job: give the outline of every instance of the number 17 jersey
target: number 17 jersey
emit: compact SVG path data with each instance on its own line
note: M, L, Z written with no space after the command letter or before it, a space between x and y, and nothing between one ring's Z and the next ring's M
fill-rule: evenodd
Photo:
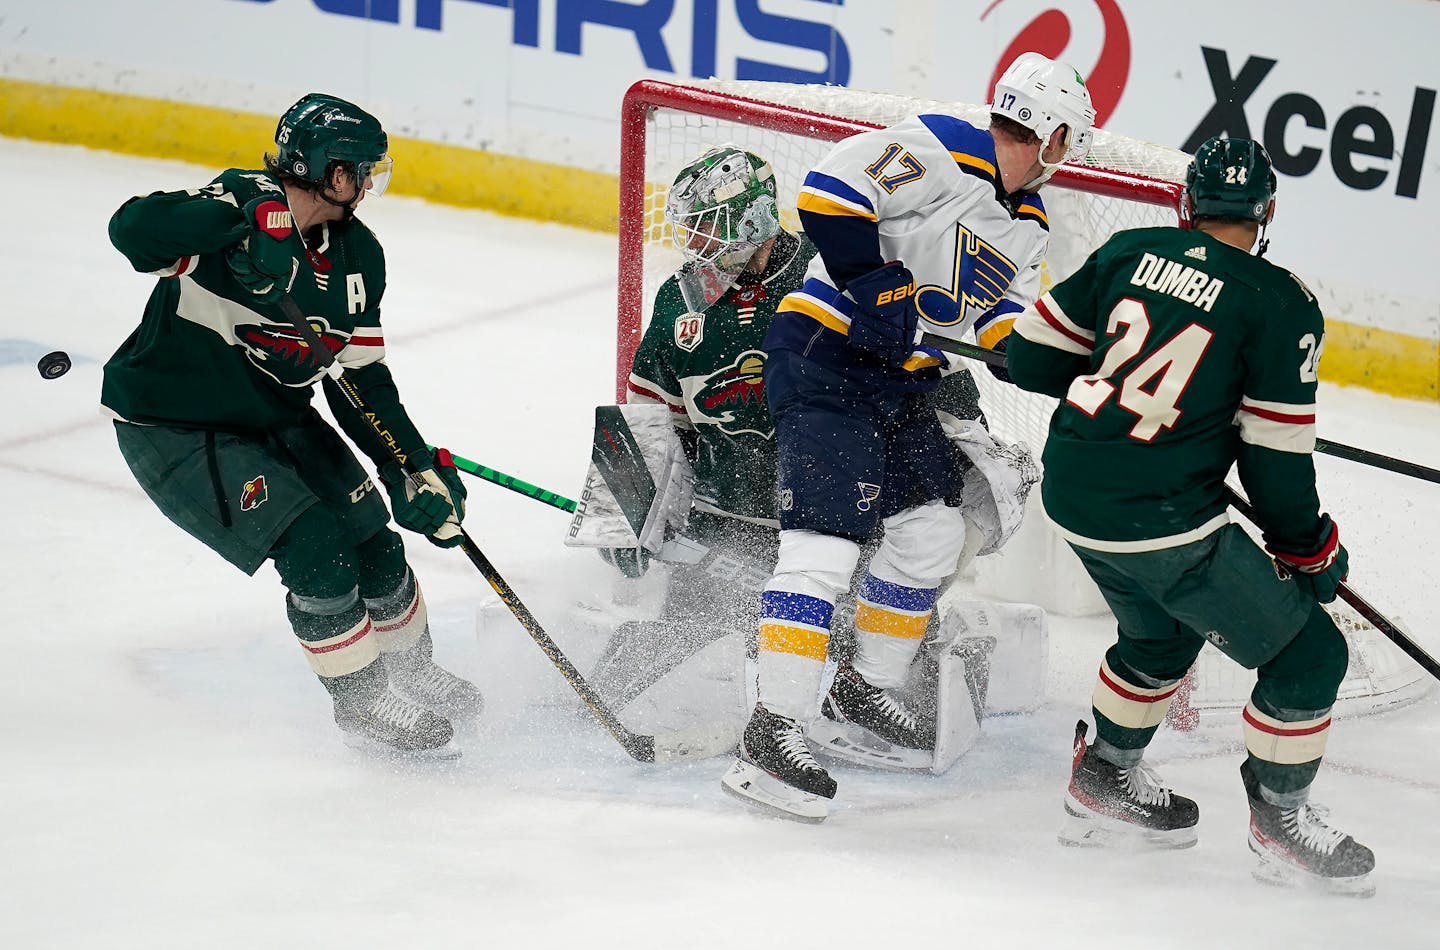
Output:
M1075 274L1051 290L1017 320L1009 351L1012 372L1020 385L1060 396L1044 451L1043 499L1048 517L1070 541L1090 549L1119 552L1157 550L1197 541L1228 522L1224 478L1235 464L1269 541L1294 551L1312 542L1319 515L1313 464L1317 367L1323 336L1323 318L1309 289L1288 271L1195 229L1159 228L1121 232L1092 254Z

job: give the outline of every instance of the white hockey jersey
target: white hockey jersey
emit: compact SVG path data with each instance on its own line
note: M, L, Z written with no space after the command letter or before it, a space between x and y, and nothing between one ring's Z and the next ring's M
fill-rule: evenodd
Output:
M915 276L921 330L959 340L972 328L980 345L990 347L1008 335L1015 317L1038 297L1049 225L1041 199L1035 193L1008 200L1001 190L991 132L948 115L923 113L888 128L843 139L806 177L798 201L808 232L822 253L811 262L804 285L781 303L767 348L783 348L814 335L814 322L847 336L854 301L835 286L850 277L889 261L901 261ZM937 365L937 358L917 350L904 369L914 370Z

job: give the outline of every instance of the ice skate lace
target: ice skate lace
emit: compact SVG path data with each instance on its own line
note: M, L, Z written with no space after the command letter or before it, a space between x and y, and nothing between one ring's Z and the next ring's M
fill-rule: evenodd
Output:
M1282 814L1282 822L1286 829L1304 846L1314 851L1327 855L1331 854L1346 837L1345 833L1328 825L1324 819L1328 817L1329 811L1324 806L1305 804L1294 810Z
M1157 774L1147 767L1142 765L1121 771L1125 789L1131 797L1143 804L1169 807L1172 793L1170 789L1161 785Z
M370 707L370 711L375 718L384 723L406 729L413 728L425 711L421 706L406 700L393 692L387 691Z
M887 692L879 689L872 697L872 703L883 716L909 731L914 731L918 729L918 722L915 715Z
M798 727L783 729L776 738L776 744L778 748L792 764L803 770L818 770L820 767Z
M434 698L445 698L454 690L456 678L437 665L431 663L405 677L405 684L408 688Z

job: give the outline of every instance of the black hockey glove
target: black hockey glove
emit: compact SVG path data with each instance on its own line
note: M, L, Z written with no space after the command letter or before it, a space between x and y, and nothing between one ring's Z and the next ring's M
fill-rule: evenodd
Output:
M643 576L646 572L651 558L649 552L641 547L629 548L599 549L600 556L608 563L617 568L621 573L630 578L637 578Z
M1316 547L1305 553L1284 552L1268 545L1266 549L1273 557L1279 570L1294 577L1301 589L1309 592L1322 604L1335 600L1338 586L1348 575L1348 552L1338 541L1338 527L1327 513L1321 518L1320 541Z
M402 527L424 535L434 544L441 547L458 546L463 540L460 525L464 515L467 492L448 450L437 447L432 456L433 466L423 467L419 473L423 483L418 488L396 462L386 462L380 469L380 476L390 495L393 518Z
M281 198L273 194L264 194L246 204L242 210L251 231L246 238L226 251L225 260L232 275L238 283L263 303L273 303L289 290L298 266L297 255L304 254L304 247L294 226L290 210Z
M901 367L912 354L917 338L919 315L915 299L916 289L912 273L899 262L890 262L877 269L848 282L846 290L856 303L849 328L848 344L852 347L893 367Z
M986 367L995 378L1004 383L1014 383L1008 370L1008 365L997 365L993 363L986 362ZM990 348L993 353L1005 355L1007 351L1009 335L999 340Z

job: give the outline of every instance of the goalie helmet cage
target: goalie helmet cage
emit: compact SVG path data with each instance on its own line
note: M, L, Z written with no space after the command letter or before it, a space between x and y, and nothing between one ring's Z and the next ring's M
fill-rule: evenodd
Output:
M677 172L708 147L730 142L769 160L776 174L783 225L797 231L796 200L805 175L840 138L894 124L916 113L936 112L954 115L980 127L990 124L987 106L860 91L843 87L751 81L697 81L680 84L641 79L624 96L621 125L616 402L624 402L630 367L658 287L683 262L663 216L667 191ZM1182 182L1191 157L1175 149L1096 129L1091 153L1083 163L1062 166L1042 191L1052 231L1042 274L1042 291L1065 277L1113 233L1124 229L1189 223L1182 211ZM1019 556L991 555L989 572L1007 575L990 590L1000 599L1038 603L1064 613L1104 609L1078 562L1036 511L1038 491L1023 529L1046 536L1011 545ZM1364 625L1342 622L1354 659L1336 713L1387 708L1424 692L1419 668ZM987 419L995 435L1028 444L1038 461L1055 400L999 383L987 371L975 373ZM1172 724L1193 727L1203 714L1232 713L1246 703L1254 676L1207 647L1192 673L1188 701L1173 706ZM1089 608L1047 603L1035 583L1063 588L1080 583L1091 589ZM1035 570L1035 551L1043 550L1049 563Z

